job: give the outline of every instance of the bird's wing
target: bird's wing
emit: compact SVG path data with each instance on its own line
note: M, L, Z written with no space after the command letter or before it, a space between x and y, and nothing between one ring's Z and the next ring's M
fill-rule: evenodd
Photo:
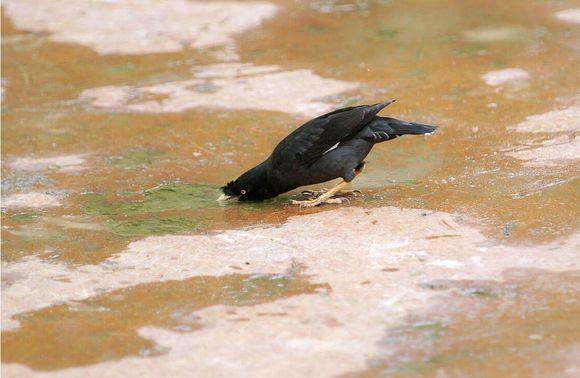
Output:
M272 153L272 164L274 168L285 166L310 166L336 145L351 138L373 119L378 112L392 102L387 102L368 106L366 105L340 109L326 114L309 121L295 130L279 143Z

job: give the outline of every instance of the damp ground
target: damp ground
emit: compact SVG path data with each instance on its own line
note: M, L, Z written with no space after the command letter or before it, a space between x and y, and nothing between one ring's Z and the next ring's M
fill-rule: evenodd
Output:
M573 1L521 1L481 3L477 1L275 1L198 3L184 0L152 1L136 10L132 1L105 2L53 1L40 8L34 1L5 1L2 11L2 368L8 376L57 375L182 374L192 368L209 375L227 375L243 369L259 375L299 375L392 376L425 375L540 376L577 374L580 346L575 321L579 316L578 247L580 131L579 18ZM364 193L347 204L303 210L287 204L299 190L260 204L216 203L220 186L266 158L278 140L312 116L343 106L399 99L383 112L391 116L441 126L437 134L427 137L405 137L375 147L364 172L352 185Z

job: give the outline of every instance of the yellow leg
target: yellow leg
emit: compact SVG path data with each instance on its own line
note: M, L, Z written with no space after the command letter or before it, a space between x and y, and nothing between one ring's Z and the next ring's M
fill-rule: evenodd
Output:
M347 185L349 182L343 181L336 186L325 193L314 199L313 200L301 201L292 200L291 203L296 205L300 205L302 207L312 207L317 206L325 202L332 197L335 193L339 191Z
M302 207L314 207L319 205L323 203L343 203L342 199L336 198L330 198L335 194L350 183L344 180L333 188L327 191L321 195L314 199L310 200L303 201L291 200L291 204L299 205ZM362 162L354 169L355 177L359 175L362 171L365 164L365 162ZM355 190L351 192L356 192ZM347 198L348 203L349 202Z

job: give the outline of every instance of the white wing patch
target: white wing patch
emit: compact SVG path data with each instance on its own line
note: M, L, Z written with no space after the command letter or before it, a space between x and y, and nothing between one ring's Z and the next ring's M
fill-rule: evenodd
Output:
M340 142L337 142L336 144L324 152L323 155L324 155L333 150L337 148Z

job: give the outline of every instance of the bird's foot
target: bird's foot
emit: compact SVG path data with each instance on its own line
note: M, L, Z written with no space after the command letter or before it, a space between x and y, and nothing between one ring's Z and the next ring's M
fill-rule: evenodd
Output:
M303 201L292 201L293 204L299 205L302 207L312 207L320 205L324 203L343 203L340 198L344 198L348 202L349 202L348 198L342 197L332 198L335 193L337 193L349 183L343 180L342 182L333 188L327 191L315 198L311 200Z
M301 207L313 207L324 204L337 204L350 203L350 198L355 197L362 195L361 191L357 190L342 190L330 193L329 189L323 189L318 191L306 190L302 192L303 196L310 199L301 201L297 200L291 200L291 204L298 205Z
M305 200L301 201L297 200L290 200L291 204L295 205L299 205L301 207L315 207L324 204L337 204L350 203L350 199L346 197L335 196L325 199L315 198L311 200Z
M352 197L357 197L362 195L362 192L359 190L341 190L331 195L333 199L337 198ZM328 192L328 189L324 188L317 191L309 190L305 190L300 193L305 197L311 199L316 198Z

